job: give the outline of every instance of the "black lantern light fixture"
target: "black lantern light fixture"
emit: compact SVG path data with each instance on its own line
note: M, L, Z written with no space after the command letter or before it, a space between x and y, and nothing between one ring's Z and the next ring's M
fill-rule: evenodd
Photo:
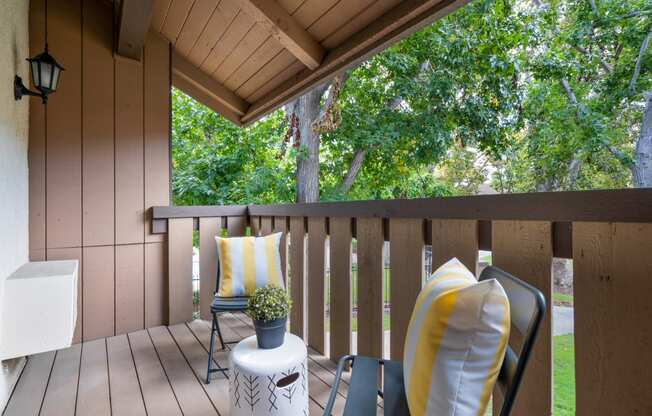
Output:
M41 97L44 104L47 104L48 95L56 91L59 81L61 72L65 69L48 53L47 34L47 14L46 19L45 36L46 40L44 52L26 60L30 63L31 76L33 85L38 91L33 91L27 88L23 83L21 77L16 75L14 81L14 94L16 100L20 100L23 95L28 95ZM47 10L47 1L46 3L46 12Z

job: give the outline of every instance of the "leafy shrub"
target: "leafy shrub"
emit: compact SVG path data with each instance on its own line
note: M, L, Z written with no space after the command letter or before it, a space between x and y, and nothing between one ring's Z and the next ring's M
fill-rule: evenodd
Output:
M247 313L252 319L262 321L270 321L287 316L291 307L292 302L284 289L274 285L269 285L257 289L249 299Z

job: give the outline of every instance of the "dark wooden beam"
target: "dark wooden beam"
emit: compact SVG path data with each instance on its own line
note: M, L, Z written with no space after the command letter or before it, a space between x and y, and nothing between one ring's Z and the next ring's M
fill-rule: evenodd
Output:
M117 26L117 32L116 53L121 56L131 59L140 61L146 36L149 29L152 12L152 0L121 0L119 7L119 12Z
M309 89L327 81L338 73L370 57L434 21L451 13L471 0L405 0L352 36L342 44L327 53L321 65L313 70L307 68L289 79L256 101L242 119L244 124L248 124L297 97Z
M315 69L320 65L325 54L325 50L287 11L274 0L237 0L240 7L251 17L260 24L288 50L292 54L300 61L310 69Z

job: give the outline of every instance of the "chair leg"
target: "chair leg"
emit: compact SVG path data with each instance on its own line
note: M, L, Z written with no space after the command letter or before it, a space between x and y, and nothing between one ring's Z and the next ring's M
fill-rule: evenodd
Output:
M206 384L210 384L210 375L213 371L212 372L213 355L215 336L215 329L217 318L216 314L213 314L212 324L211 329L211 334L209 347L208 362L206 378Z
M226 349L225 345L219 324L219 322L215 313L214 316L214 321L215 329L213 330L216 330L221 344L222 350L224 350Z

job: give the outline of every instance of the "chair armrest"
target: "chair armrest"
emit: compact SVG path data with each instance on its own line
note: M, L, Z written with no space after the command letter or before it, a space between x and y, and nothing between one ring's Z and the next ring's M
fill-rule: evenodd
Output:
M356 356L352 355L345 355L339 360L335 377L334 383L332 387L329 399L324 409L324 416L331 416L333 407L338 394L339 386L342 376L344 370L348 364L353 362Z

